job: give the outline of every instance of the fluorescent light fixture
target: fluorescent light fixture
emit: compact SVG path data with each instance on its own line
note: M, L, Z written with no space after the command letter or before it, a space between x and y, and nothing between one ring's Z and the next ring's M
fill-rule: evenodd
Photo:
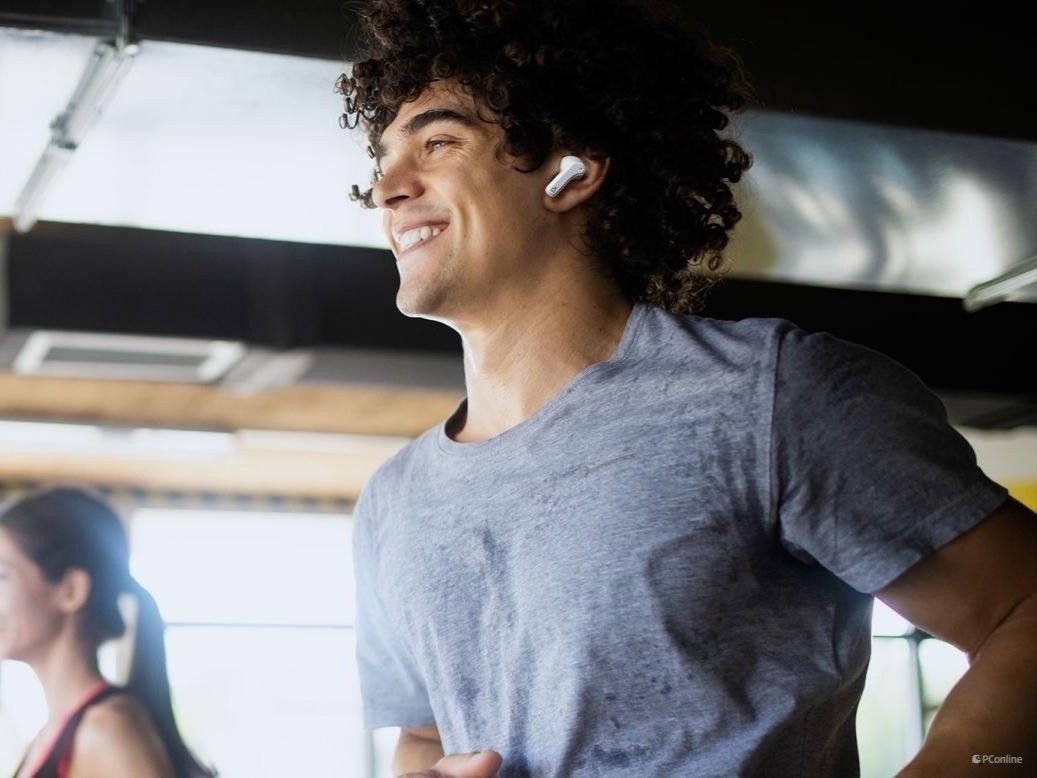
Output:
M411 442L411 438L396 436L386 436L332 433L246 429L242 429L235 434L240 451L254 451L319 454L323 455L378 454L388 456L398 451Z
M14 373L65 377L200 383L210 383L220 378L246 354L246 348L241 342L96 333L37 330L28 337L13 362Z
M14 454L32 454L54 456L109 456L133 458L178 459L204 458L257 452L330 456L343 455L376 455L389 457L411 441L404 437L246 429L233 432L140 427L106 427L97 425L34 421L0 420L0 456Z
M26 232L35 224L39 210L45 195L69 161L74 149L57 144L52 139L37 162L15 205L13 224L15 230L22 233Z
M114 41L102 41L94 48L85 70L65 110L55 118L51 125L51 139L33 170L16 203L13 224L17 231L24 232L30 229L36 221L39 208L45 196L97 118L139 50L138 44L124 44Z
M109 428L93 425L42 422L0 421L0 454L35 454L53 456L106 456L163 459L203 458L232 455L237 449L234 434L229 432L140 428Z
M963 299L963 305L966 311L973 312L1003 300L1015 292L1029 285L1037 282L1037 254L1015 265L1008 271L988 281L976 285L969 290Z
M237 447L234 434L229 432L141 428L126 431L125 438L127 448L133 451L144 451L166 456L229 455L235 452ZM112 435L110 429L107 434Z
M103 436L100 427L89 425L76 425L33 422L0 421L0 442L4 449L15 448L35 449L51 446L61 446L64 450L77 451L97 445Z

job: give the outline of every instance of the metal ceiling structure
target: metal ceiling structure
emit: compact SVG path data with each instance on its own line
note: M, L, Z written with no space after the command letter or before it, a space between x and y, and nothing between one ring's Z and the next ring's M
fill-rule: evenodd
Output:
M17 220L26 189L49 148L62 162L34 211L6 241L7 349L10 365L35 330L234 340L275 359L306 352L289 381L356 382L358 374L341 352L456 358L457 339L438 325L404 318L394 308L395 270L379 234L377 216L346 201L349 184L366 180L369 162L358 139L340 130L334 82L354 48L355 3L226 2L98 0L88 14L80 1L0 2L0 215ZM778 315L874 346L900 359L943 395L956 422L990 429L1037 424L1032 348L1037 312L1032 256L1037 255L1037 99L1029 83L1029 45L1018 10L984 8L984 17L906 19L874 4L862 15L738 3L700 10L715 37L738 48L755 83L760 104L734 127L756 160L741 190L745 216L731 249L732 276L711 296L706 314L725 317ZM81 137L54 121L67 113L100 42L137 48ZM417 368L409 381L436 373Z

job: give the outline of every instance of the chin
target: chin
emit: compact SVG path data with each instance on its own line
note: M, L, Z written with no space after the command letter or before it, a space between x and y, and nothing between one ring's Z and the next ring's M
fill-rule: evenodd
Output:
M427 288L415 290L409 292L402 287L396 297L397 308L403 315L414 318L439 319L441 313L445 309L443 295Z
M397 299L397 309L405 316L413 318L424 318L426 315L421 310L416 308L408 303Z

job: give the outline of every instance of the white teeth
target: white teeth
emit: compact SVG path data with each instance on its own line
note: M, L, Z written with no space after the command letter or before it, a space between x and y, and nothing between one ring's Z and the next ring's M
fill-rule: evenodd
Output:
M426 225L415 229L409 230L398 237L397 243L400 248L407 248L416 243L438 235L443 231L438 227L430 227Z

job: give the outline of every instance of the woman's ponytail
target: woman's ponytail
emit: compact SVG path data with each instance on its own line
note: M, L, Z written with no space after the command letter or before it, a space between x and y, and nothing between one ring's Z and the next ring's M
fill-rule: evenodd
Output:
M168 679L164 635L165 625L155 600L145 588L131 578L128 590L137 600L136 626L132 644L132 656L126 689L146 707L166 747L178 778L212 778L217 775L216 770L201 763L184 742L176 723Z

